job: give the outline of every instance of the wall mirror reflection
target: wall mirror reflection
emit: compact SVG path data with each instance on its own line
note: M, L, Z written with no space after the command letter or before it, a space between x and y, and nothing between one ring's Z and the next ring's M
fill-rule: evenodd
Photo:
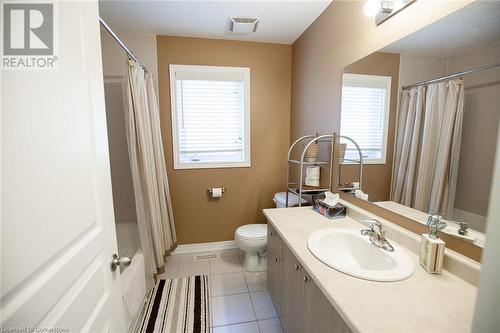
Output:
M499 16L500 2L477 2L374 53L346 67L343 76L342 93L340 162L337 174L338 189L424 224L431 214L441 215L448 225L443 232L478 246L483 247L500 115L500 21ZM360 146L362 157L360 162L357 148L349 139L353 140Z

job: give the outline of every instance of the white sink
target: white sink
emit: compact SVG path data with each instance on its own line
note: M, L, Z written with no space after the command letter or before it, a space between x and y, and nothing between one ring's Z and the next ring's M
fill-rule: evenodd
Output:
M397 281L406 279L413 275L414 271L414 264L408 255L398 246L393 243L394 251L390 252L380 248L371 243L368 236L361 235L360 231L341 229L331 229L323 229L313 233L308 240L308 247L314 256L328 266L346 274L359 278L374 281Z

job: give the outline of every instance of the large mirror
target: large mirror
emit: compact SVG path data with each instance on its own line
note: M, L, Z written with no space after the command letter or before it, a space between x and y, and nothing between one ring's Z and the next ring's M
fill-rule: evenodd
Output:
M340 162L337 174L338 189L420 223L426 223L430 214L442 215L448 225L443 231L447 234L479 247L484 246L487 215L500 117L500 1L480 1L472 4L346 67L343 75L341 121Z

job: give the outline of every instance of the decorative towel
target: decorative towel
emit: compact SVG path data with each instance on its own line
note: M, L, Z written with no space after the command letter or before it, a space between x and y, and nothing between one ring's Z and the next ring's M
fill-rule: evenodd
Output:
M135 333L189 333L210 332L209 290L208 277L205 275L192 276L172 279L163 279L158 281L150 292L135 326Z
M318 166L310 166L306 168L306 172L305 185L317 187L320 186L320 167Z

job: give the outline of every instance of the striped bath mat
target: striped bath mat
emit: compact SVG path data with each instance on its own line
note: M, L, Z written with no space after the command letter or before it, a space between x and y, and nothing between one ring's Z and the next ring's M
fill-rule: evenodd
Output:
M209 293L208 277L205 275L199 275L172 279L159 280L150 292L135 326L135 333L188 333L209 332L210 326Z

